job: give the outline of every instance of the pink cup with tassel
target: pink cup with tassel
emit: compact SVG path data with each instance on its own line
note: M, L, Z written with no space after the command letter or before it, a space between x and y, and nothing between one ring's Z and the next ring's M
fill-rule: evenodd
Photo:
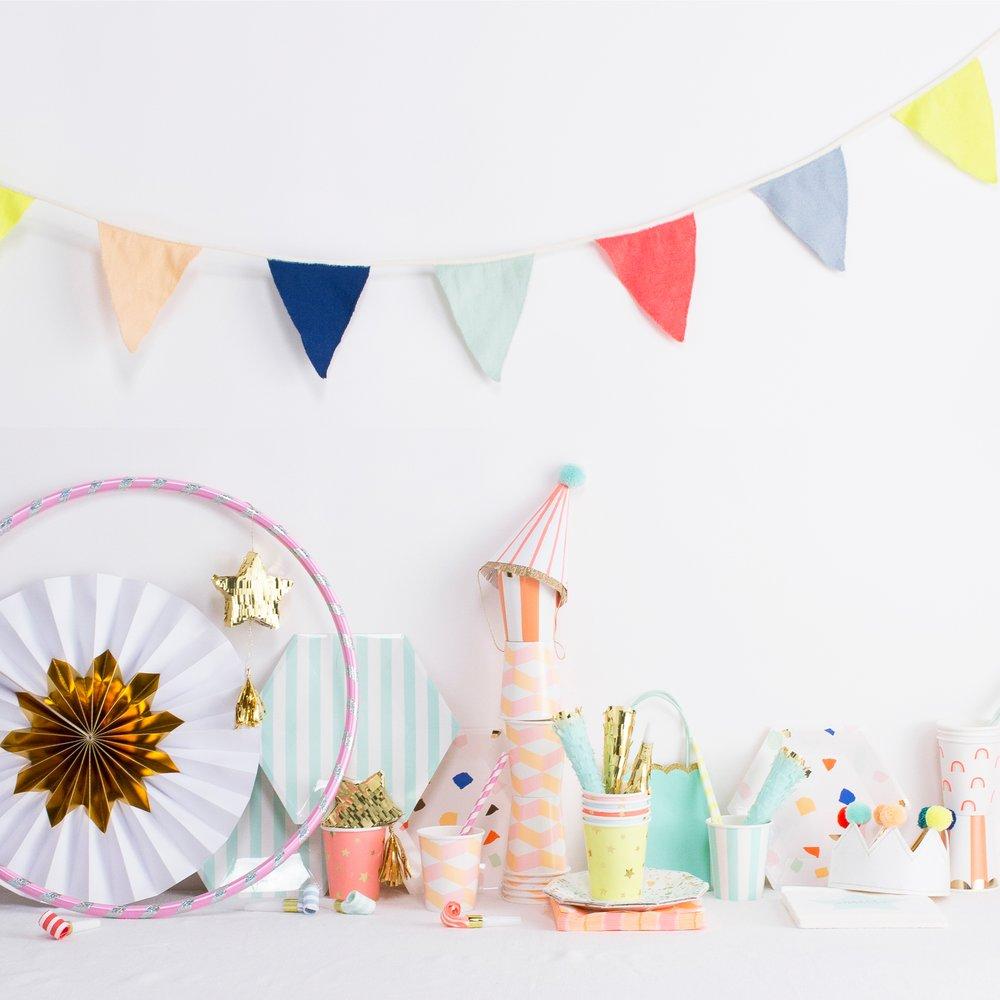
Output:
M345 899L350 892L356 891L376 901L380 894L379 872L383 856L387 830L384 826L355 829L331 828L323 826L322 831L327 876L328 894L333 899Z

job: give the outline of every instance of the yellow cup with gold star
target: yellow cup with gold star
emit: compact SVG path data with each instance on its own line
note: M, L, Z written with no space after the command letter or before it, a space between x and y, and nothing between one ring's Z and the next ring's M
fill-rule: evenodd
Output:
M612 903L636 902L641 898L650 812L650 797L643 793L619 795L583 792L583 823L591 897L597 901Z

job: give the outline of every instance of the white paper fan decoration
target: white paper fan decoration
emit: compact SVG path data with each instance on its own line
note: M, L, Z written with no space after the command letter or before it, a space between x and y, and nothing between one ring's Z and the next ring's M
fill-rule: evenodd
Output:
M72 807L53 827L46 806L52 796L43 788L14 792L18 773L32 765L32 758L0 748L0 861L35 882L84 899L127 903L157 894L193 873L225 842L248 803L259 761L260 730L233 729L235 699L245 677L240 658L222 631L190 604L152 584L100 574L41 580L0 601L0 744L14 731L32 729L32 720L19 705L17 693L29 693L41 702L50 692L49 670L52 659L65 661L80 679L89 673L96 658L110 650L126 684L140 674L159 675L153 694L147 698L149 713L170 713L155 745L177 770L145 776L140 783L148 800L149 812L119 797L112 804L104 833L85 806ZM140 755L143 736L115 744ZM68 710L61 712L80 731Z

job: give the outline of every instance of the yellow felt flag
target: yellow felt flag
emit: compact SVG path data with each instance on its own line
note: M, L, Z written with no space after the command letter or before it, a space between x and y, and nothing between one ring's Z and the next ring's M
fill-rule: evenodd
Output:
M981 63L976 58L935 87L894 114L895 118L912 130L950 159L963 171L985 182L997 183L996 148L993 110Z
M187 266L200 251L200 247L163 241L115 227L105 223L99 223L99 231L102 261L110 289L112 301L123 340L129 351L134 352L151 328L158 313L175 289Z
M0 188L0 239L1 241L18 222L33 200L30 196L5 188Z

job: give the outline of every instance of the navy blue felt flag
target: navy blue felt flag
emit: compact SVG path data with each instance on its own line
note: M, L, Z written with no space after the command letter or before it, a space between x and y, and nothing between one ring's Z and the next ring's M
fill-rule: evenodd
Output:
M353 315L357 302L369 276L370 268L363 266L342 266L308 263L300 263L269 259L269 265L273 280L288 314L299 333L309 360L319 375L325 379L333 355Z

